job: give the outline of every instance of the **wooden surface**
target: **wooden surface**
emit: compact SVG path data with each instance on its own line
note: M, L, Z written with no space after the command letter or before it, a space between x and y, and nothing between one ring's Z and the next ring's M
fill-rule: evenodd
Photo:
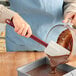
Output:
M47 56L42 52L7 52L3 53L0 53L0 76L18 76L17 73L16 69L21 66L25 65L32 62L45 56ZM76 58L75 60L76 56L72 57L74 56L70 57L70 62L68 63L74 66L76 66Z

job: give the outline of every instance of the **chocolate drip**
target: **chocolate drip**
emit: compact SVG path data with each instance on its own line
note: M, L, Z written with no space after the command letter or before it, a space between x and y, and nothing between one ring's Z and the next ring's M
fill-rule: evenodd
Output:
M68 62L68 59L69 55L65 55L57 56L50 56L48 55L50 62L50 66L51 72L49 73L54 73L54 75L57 71L56 72L56 68L59 64L63 64Z

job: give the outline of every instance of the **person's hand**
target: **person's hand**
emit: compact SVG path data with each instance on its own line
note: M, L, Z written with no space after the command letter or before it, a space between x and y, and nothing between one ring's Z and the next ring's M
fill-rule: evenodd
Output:
M15 27L15 33L16 31L19 35L27 37L27 38L31 36L32 35L32 31L29 24L25 21L23 19L20 15L19 17L19 14L16 13L13 17L13 23Z
M75 28L76 26L76 12L70 12L66 14L63 21L64 23L68 23L68 20L71 19L71 22Z

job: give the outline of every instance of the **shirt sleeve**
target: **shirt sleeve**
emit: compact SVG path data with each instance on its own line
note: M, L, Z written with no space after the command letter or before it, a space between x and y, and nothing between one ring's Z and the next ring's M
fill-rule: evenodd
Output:
M1 4L0 5L0 23L5 23L6 18L7 19L11 19L14 15L16 12L13 11L9 9Z
M67 13L72 12L76 12L76 0L64 0L65 5L64 6L64 17Z

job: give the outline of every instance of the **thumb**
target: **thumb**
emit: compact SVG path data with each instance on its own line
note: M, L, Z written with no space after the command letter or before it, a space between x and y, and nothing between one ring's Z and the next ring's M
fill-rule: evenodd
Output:
M63 23L67 23L69 19L72 19L74 15L74 13L68 13L68 14L64 16L64 18Z

